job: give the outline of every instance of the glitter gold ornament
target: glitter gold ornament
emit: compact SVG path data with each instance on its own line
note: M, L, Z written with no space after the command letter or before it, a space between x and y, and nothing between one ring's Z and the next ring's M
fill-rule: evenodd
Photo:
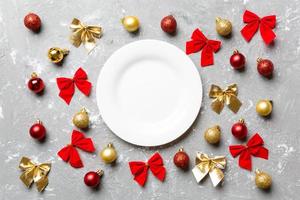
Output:
M138 30L139 28L139 19L137 17L133 16L125 16L125 17L121 19L121 22L126 30L129 32L134 32Z
M266 116L270 115L272 111L273 108L272 101L268 100L259 100L256 105L256 112L260 115L265 117Z
M261 171L257 169L255 172L256 174L255 179L255 183L258 188L267 190L268 189L271 187L272 183L272 177L268 174L265 172Z
M110 143L100 152L100 156L105 163L109 164L114 162L117 158L117 153L112 143Z
M216 30L219 35L223 36L227 36L231 34L232 30L232 24L229 20L225 19L220 18L222 17L217 17L216 20Z
M48 57L50 61L56 64L59 63L61 63L64 58L69 52L70 51L66 49L62 49L57 47L53 47L48 50Z
M87 112L85 108L82 108L80 111L73 116L73 124L77 127L81 129L85 129L88 128L89 124L89 117Z
M212 127L207 129L204 134L204 137L207 142L211 144L217 144L220 140L221 135L221 131L220 126L216 125Z

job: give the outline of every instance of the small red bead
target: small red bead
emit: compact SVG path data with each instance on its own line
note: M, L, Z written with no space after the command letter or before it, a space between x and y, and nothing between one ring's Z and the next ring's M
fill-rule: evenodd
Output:
M189 157L186 152L185 152L182 150L178 151L174 156L173 161L175 165L179 168L180 168L184 170L188 169L189 165Z
M29 132L32 138L33 137L35 139L40 140L44 139L46 134L46 130L44 126L43 126L41 122L40 122L33 124L30 129Z
M262 76L269 77L271 76L274 70L274 66L272 62L273 61L271 61L267 59L258 59L257 68L258 71Z
M37 93L39 93L43 91L45 86L44 83L42 79L38 77L32 77L28 82L28 88L34 92Z
M31 13L27 14L24 18L24 25L29 29L35 32L38 32L40 30L41 24L41 20L39 16L33 13Z
M233 135L234 136L239 139L243 139L247 136L248 130L245 124L246 123L240 122L236 122L238 123L235 123L232 127L231 131Z
M237 51L235 51L233 55L230 58L230 63L234 69L240 69L244 68L246 60L245 62L245 56Z
M87 173L86 173L84 177L84 182L87 186L91 187L95 187L99 185L100 181L100 176L97 172L91 171Z
M175 32L177 27L177 23L175 18L171 15L164 17L161 21L161 27L164 32L171 34Z

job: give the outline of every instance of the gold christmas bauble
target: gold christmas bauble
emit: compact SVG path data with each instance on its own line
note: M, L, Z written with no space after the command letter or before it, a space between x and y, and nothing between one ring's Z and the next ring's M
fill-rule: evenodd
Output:
M134 32L138 30L139 28L139 19L137 17L133 16L125 16L125 17L121 19L121 21L125 29L130 32Z
M81 129L85 129L88 128L89 124L89 116L85 108L82 109L77 113L73 116L73 124L77 127Z
M232 30L232 24L229 20L220 18L221 17L217 17L216 20L216 30L219 35L223 36L227 36L231 34Z
M66 49L62 49L57 47L53 47L48 50L48 57L51 62L56 63L60 63L69 52L70 51Z
M256 170L255 183L258 188L263 189L269 189L271 187L272 183L272 177L268 174L265 172L259 171L261 170Z
M216 144L220 141L221 135L221 130L219 126L217 125L216 125L212 127L207 129L204 134L204 137L207 142L211 144Z
M117 153L112 143L110 143L100 152L100 156L105 163L109 164L114 162L117 158Z
M256 111L259 115L263 116L267 116L271 114L273 107L272 102L269 100L261 100L257 102L256 107Z

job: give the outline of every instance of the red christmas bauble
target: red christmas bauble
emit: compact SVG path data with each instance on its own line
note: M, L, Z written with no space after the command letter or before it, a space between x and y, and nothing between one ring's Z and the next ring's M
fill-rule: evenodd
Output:
M230 63L234 69L243 69L245 65L246 60L244 55L240 53L236 50L235 50L233 54L230 58Z
M28 88L34 92L37 93L39 93L43 91L45 86L43 81L42 79L38 77L36 73L32 73L31 78L28 82Z
M184 170L188 169L189 165L189 157L185 151L181 148L174 156L173 161L175 165L179 168L183 169Z
M177 23L175 18L171 15L164 17L161 21L161 27L163 31L170 34L175 33L177 27Z
M29 29L35 32L38 32L40 30L41 24L41 20L39 16L33 13L31 13L27 14L24 18L24 25Z
M274 66L271 60L265 59L259 59L261 58L257 59L257 69L259 73L260 74L266 77L270 77L272 74L274 70Z
M244 120L240 119L242 120L238 120L240 121L236 123L232 126L231 131L233 135L234 136L239 139L243 139L247 136L248 130L246 125L245 124Z
M100 179L101 175L97 172L91 171L87 173L86 173L84 177L84 182L87 186L92 187L96 187L98 186L100 182Z
M46 130L41 121L38 121L38 122L32 125L29 131L29 132L32 138L33 137L35 139L40 140L44 139L46 134Z

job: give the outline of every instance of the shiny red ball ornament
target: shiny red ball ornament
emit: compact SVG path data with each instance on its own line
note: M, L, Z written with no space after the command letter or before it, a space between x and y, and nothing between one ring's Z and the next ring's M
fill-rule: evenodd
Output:
M24 18L24 25L29 29L35 32L38 32L40 30L41 24L41 20L39 16L33 13L31 13L27 14Z
M247 136L248 130L243 119L240 119L239 122L236 123L232 126L231 131L233 136L239 139L243 139Z
M91 171L86 173L84 177L84 183L89 187L97 187L100 183L100 179L104 172L102 171L104 170L98 170L97 172Z
M274 70L274 66L271 60L267 59L258 58L257 61L257 69L260 75L261 74L262 76L269 77L272 75L272 74Z
M244 68L245 66L245 64L246 60L244 55L242 54L237 50L235 50L233 54L230 58L230 63L233 68L239 70Z
M187 170L189 166L189 157L185 151L184 151L182 147L174 156L173 161L175 165L179 168L184 169L182 170Z
M175 33L175 32L177 28L177 24L176 19L171 15L169 15L165 17L161 20L161 27L164 32L171 34Z
M32 125L29 131L29 132L32 138L33 137L35 139L40 140L44 139L46 134L46 130L41 121L38 120L35 124Z
M28 88L34 92L37 93L39 93L43 91L45 86L43 81L42 79L38 77L36 73L32 73L31 78L28 82Z

